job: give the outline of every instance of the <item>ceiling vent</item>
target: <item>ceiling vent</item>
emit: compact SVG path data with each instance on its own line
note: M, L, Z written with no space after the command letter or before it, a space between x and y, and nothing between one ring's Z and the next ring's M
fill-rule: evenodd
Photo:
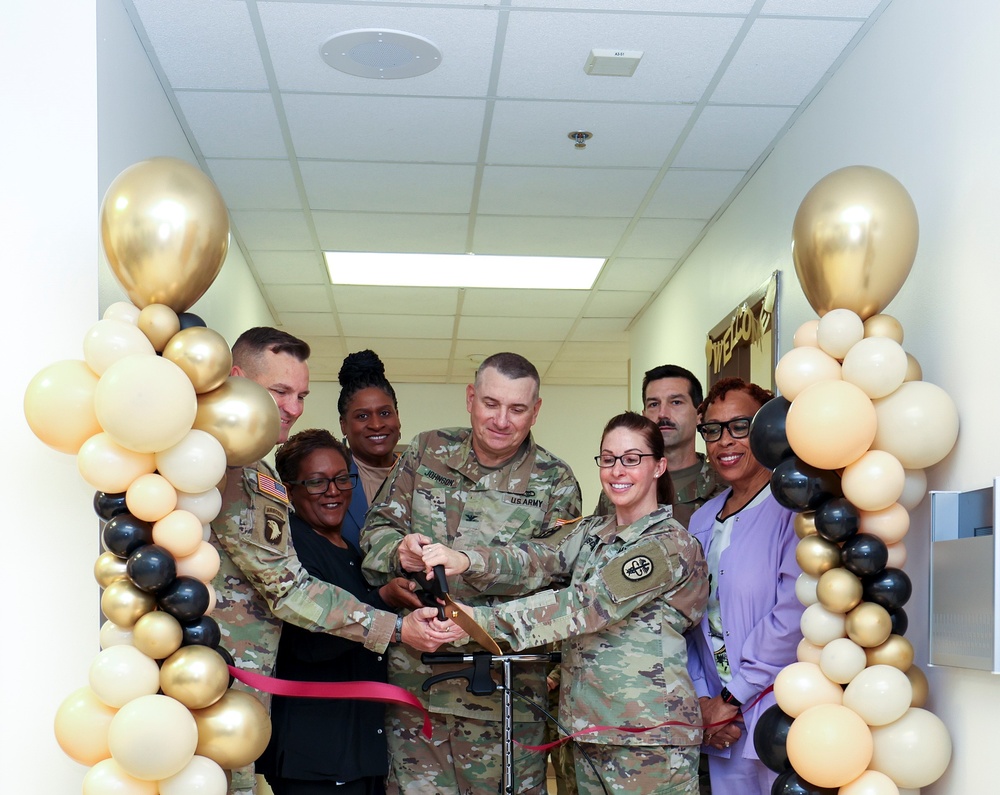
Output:
M321 47L321 55L328 65L342 72L361 77L381 79L394 79L415 77L430 72L441 63L441 54L438 48L428 40L415 34L394 30L364 29L348 31L330 37Z
M590 54L584 66L584 70L588 75L601 76L632 77L643 55L642 51L617 50L609 49L593 49Z

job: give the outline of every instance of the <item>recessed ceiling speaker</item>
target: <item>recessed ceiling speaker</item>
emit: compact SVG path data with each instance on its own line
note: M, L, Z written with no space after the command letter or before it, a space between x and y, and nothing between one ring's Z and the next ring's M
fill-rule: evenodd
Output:
M327 39L321 48L321 55L328 65L342 72L361 77L381 79L394 79L414 77L430 72L441 63L441 53L433 43L423 37L402 31L374 29L358 29L337 34Z

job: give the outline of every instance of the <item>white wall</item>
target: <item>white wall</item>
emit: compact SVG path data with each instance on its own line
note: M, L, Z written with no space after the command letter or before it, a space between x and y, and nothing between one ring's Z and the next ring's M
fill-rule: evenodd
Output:
M987 487L1000 470L1000 440L994 400L1000 381L991 343L1000 335L1000 314L995 306L1000 280L997 270L1000 155L995 139L1000 108L993 95L994 76L1000 71L1000 53L994 41L1000 26L1000 7L988 0L952 4L946 0L898 0L890 6L850 58L810 106L635 329L632 342L633 378L657 361L674 360L703 371L702 353L706 331L774 269L783 270L781 351L788 350L797 325L815 316L799 289L790 258L790 228L799 203L811 186L826 174L846 165L865 164L885 169L904 184L915 201L921 224L920 248L910 277L887 311L901 321L907 334L903 345L923 364L924 378L945 388L958 404L963 429L953 454L927 472L931 489L966 490ZM1000 710L1000 680L988 674L937 667L928 671L931 687L930 708L948 723L955 749L952 766L941 780L923 791L935 795L994 791L1000 776L1000 759L995 750L995 716ZM923 667L927 663L929 515L926 501L912 514L907 570L914 584L914 594L906 609L911 622L908 634Z

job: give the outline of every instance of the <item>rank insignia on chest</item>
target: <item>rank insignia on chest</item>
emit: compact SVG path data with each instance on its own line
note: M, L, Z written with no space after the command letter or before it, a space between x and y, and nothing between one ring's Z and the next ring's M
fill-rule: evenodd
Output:
M257 472L257 486L260 493L267 495L287 505L289 501L287 490L284 485L264 473Z
M637 581L645 578L652 574L654 568L653 563L650 558L644 555L638 555L625 562L622 567L622 573L625 578L630 581Z

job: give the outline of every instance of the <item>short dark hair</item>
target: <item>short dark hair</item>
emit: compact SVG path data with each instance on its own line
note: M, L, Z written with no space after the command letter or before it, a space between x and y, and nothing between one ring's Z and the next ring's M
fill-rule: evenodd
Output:
M721 379L712 385L707 396L698 406L698 414L703 417L709 406L718 401L724 399L729 392L745 392L761 406L775 397L772 392L756 384L748 382L738 377L727 377Z
M481 373L490 368L497 370L500 374L509 379L531 378L535 382L536 388L536 398L540 385L540 378L537 370L531 362L519 354L508 352L500 352L492 355L483 360L476 372L475 381L478 385Z
M304 362L310 357L310 347L306 342L288 333L272 327L254 327L242 333L233 346L233 364L244 369L253 369L256 362L265 352L289 354L299 361Z
M664 364L653 368L645 372L642 384L642 400L645 405L647 387L651 382L667 378L677 378L686 379L689 383L689 394L693 406L698 407L703 399L702 385L696 376L690 371L678 365Z
M303 461L309 454L322 449L332 449L341 454L349 467L351 462L350 454L345 446L328 431L324 429L306 429L291 436L279 449L275 456L275 462L277 471L281 480L286 482L299 479L299 470Z
M380 389L391 399L394 407L398 410L397 398L392 386L385 376L385 366L377 354L369 349L357 352L350 353L344 360L338 374L338 379L342 388L338 400L338 411L341 418L345 417L351 399L361 390L372 387Z
M602 432L601 440L602 448L604 439L610 431L620 428L634 432L642 436L650 447L652 453L657 460L662 460L665 456L665 445L662 434L657 424L640 413L628 411L612 417L605 426ZM674 493L669 471L665 470L657 482L657 500L659 504L672 504L674 499Z

